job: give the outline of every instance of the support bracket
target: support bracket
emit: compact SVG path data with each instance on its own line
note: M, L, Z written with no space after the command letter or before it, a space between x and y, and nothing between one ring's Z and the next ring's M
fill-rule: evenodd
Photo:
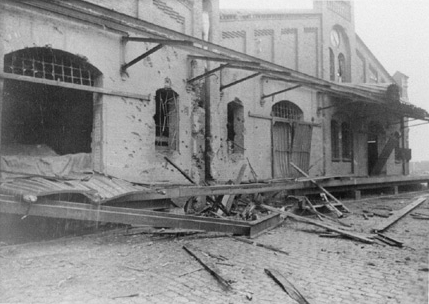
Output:
M263 99L277 95L281 93L287 92L288 91L293 90L302 86L303 85L298 85L291 87L278 91L274 92L270 94L264 95L261 96L261 99Z
M258 76L262 74L258 72L259 73L255 73L246 77L242 78L238 80L225 85L223 85L220 87L220 91L221 91L227 88L235 85L242 82Z
M223 64L225 65L221 65L218 67L208 71L200 75L188 80L187 83L189 84L194 82L200 79L205 78L211 75L216 72L221 70L229 66L227 65L229 64Z

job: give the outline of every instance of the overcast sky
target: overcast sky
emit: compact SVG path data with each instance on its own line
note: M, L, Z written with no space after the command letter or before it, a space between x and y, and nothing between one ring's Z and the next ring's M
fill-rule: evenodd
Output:
M429 0L355 0L355 22L356 32L392 76L397 70L409 76L409 94L410 102L429 111ZM312 8L312 0L220 0L221 8L273 9L304 8ZM410 128L410 142L414 161L429 160L429 124ZM410 124L417 124L422 122L417 121Z

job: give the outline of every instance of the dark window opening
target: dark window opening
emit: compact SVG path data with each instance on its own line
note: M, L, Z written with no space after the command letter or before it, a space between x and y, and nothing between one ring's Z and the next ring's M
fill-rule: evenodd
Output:
M177 145L178 133L178 94L174 90L167 88L156 90L156 95L155 99L156 103L156 108L154 117L155 123L155 136L155 145L157 149L166 149L175 150Z
M331 81L335 81L335 56L331 48L329 48L329 52L330 68L330 79Z
M2 112L2 149L6 146L18 148L20 144L35 146L45 145L60 155L80 153L90 153L91 149L93 121L93 100L92 93L82 91L11 80L5 80L4 89L4 102Z
M341 135L342 155L342 160L345 161L351 161L352 155L352 148L351 150L352 144L352 139L350 126L347 122L343 122L341 125Z
M339 125L337 121L333 120L331 122L331 150L332 160L335 161L339 161L340 159L340 143L339 139L340 135Z
M5 79L4 84L4 91L3 106L1 114L1 125L2 153L6 150L8 154L22 155L30 151L34 152L43 150L48 151L50 155L60 155L92 152L93 110L93 93L84 91L34 83L30 81L19 81ZM14 74L32 77L63 81L81 85L93 86L101 73L82 58L63 51L49 48L26 48L4 56L4 72Z
M236 101L229 102L227 106L227 139L228 143L229 151L233 153L244 153L244 110L240 100L234 100Z
M339 82L347 82L346 73L346 61L345 57L341 52L338 56L338 76Z

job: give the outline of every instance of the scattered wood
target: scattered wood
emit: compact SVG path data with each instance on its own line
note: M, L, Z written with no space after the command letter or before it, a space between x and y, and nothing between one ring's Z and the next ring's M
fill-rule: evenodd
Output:
M372 229L375 232L383 232L407 214L427 200L427 197L419 197L410 204L403 208L397 211L388 219L383 222L382 222L377 226Z
M287 255L289 255L289 253L283 250L271 245L267 245L249 240L244 238L238 237L233 237L233 239L249 244L264 248L277 252Z
M255 183L258 183L258 177L251 164L248 158L246 156L247 161L249 165L249 167L251 171L253 177L255 181Z
M310 176L294 164L291 162L290 161L291 166L292 166L300 173L306 177L309 178L310 182L314 184L317 187L324 193L336 202L336 203L341 204L342 207L348 212L350 211L337 199L329 192L323 187L318 184L314 179L310 178ZM338 217L342 217L344 215L339 210L328 201L327 200L327 205L335 212Z
M318 219L322 218L327 219L346 227L351 227L351 225L343 222L341 220L335 219L324 214L316 210L316 209L312 204L310 200L306 197L305 198L306 201L305 206L307 206L309 211L315 214L320 218Z
M346 236L353 239L366 243L374 243L374 241L366 237L356 234L357 233L342 230L338 227L334 227L327 224L316 221L300 216L294 214L290 212L282 211L276 208L262 204L261 207L266 209L267 210L279 213L283 215L283 216L287 216L297 221L302 222L320 227L324 228L330 231L333 231Z
M235 196L236 195L224 195L221 202L223 206L224 206L228 213L230 212ZM236 185L240 184L244 175L245 170L247 166L247 164L243 164L233 184Z
M185 246L181 247L190 255L196 259L204 268L205 269L214 277L224 290L228 291L232 289L231 285L221 276L216 272L216 269L214 265L209 265L208 263L204 263L197 255L188 248Z
M342 237L342 235L338 233L323 233L319 234L319 237L331 238L335 238Z
M414 218L413 219L425 220L429 220L429 216L422 216L416 215L412 217Z
M265 273L275 281L289 296L300 304L310 304L294 285L283 275L279 272L273 269L264 269Z
M368 220L369 218L366 214L362 214L365 220Z
M197 269L183 273L178 276L178 277L182 277L190 274L196 272L203 270L205 268L199 268Z
M138 297L139 296L138 292L137 294L133 294L121 296L117 296L111 298L113 299L126 298L134 297Z
M378 233L373 238L377 239L378 240L391 246L399 247L403 247L403 242L401 242L385 235Z
M371 213L375 216L385 218L387 218L391 215L388 213L374 211Z

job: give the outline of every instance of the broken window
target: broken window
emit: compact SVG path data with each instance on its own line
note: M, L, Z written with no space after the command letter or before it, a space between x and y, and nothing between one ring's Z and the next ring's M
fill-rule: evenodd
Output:
M242 104L240 100L236 99L236 100L229 102L227 106L227 139L228 143L229 151L233 153L244 153L244 109Z
M156 132L155 143L156 148L160 150L177 150L178 130L178 94L173 90L169 88L164 88L156 91L155 102L156 100L156 108L154 117L155 123Z
M101 74L96 68L88 63L84 58L57 49L33 47L15 51L4 56L4 73L28 76L21 81L6 79L4 83L4 97L1 118L2 129L1 136L3 150L10 148L15 151L37 147L48 149L57 155L84 153L92 153L93 115L93 93L79 90L77 86L73 89L31 82L33 77L71 83L79 85L94 86Z

